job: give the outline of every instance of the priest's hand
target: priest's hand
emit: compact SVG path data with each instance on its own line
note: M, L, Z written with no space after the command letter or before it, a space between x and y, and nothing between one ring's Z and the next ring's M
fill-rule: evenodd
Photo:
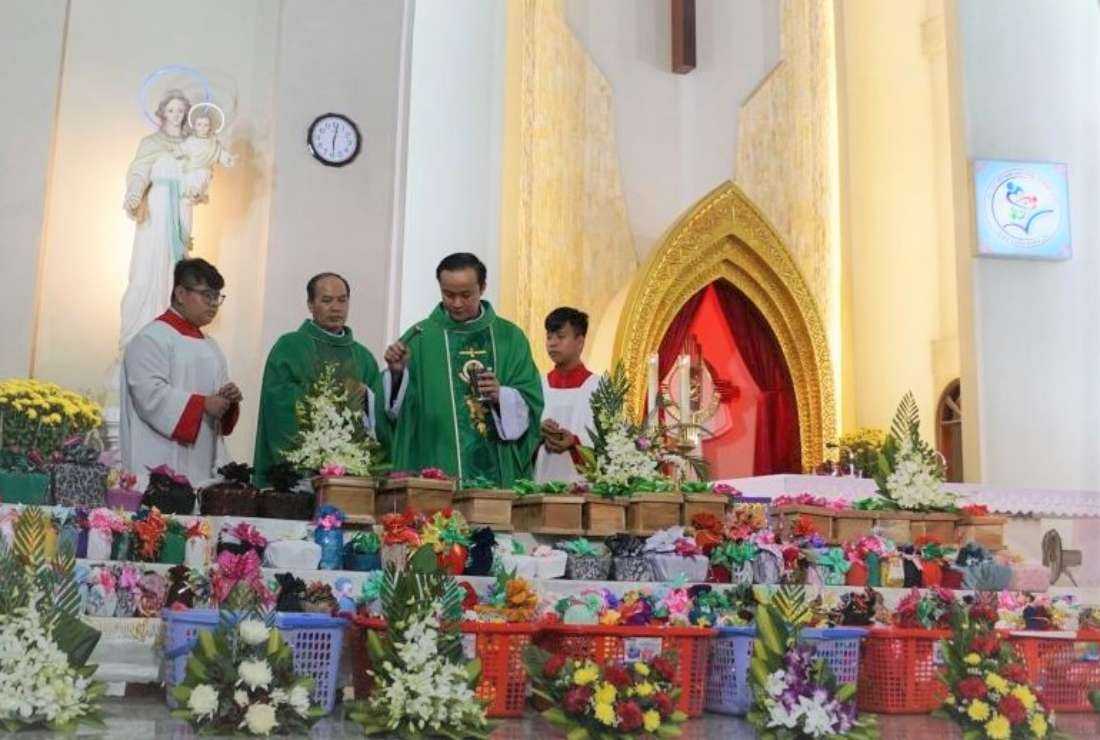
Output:
M223 415L227 412L232 404L232 402L218 394L206 396L204 404L204 412L215 419L221 419Z
M231 403L240 403L243 399L243 395L235 383L230 382L224 385L218 390L217 395L223 397Z
M384 359L392 375L399 376L403 373L407 365L410 354L409 348L399 340L389 346L384 353Z
M500 396L500 383L492 372L488 370L483 370L478 375L478 380L477 384L479 393L486 399L493 404L499 404Z

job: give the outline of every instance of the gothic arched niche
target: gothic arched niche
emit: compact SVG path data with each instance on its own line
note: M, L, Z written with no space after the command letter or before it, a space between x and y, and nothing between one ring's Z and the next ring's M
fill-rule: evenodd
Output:
M702 199L677 221L635 276L615 336L614 357L622 362L632 382L631 408L638 417L644 413L647 357L656 351L675 316L692 296L718 279L728 281L752 302L772 329L784 355L795 391L803 468L810 469L822 461L825 442L833 438L835 431L834 389L825 330L808 287L775 230L738 187L727 181Z

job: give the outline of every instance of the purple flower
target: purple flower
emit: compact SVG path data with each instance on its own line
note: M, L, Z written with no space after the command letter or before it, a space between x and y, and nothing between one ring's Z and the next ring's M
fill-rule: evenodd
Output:
M652 444L651 440L646 436L639 436L635 441L636 448L640 451L646 452L651 448Z

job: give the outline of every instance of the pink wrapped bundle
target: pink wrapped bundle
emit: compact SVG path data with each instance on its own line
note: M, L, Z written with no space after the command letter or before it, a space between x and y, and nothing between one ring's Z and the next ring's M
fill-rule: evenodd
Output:
M1050 570L1040 562L1032 562L1011 563L1012 575L1010 589L1015 591L1032 592L1045 592L1049 587Z

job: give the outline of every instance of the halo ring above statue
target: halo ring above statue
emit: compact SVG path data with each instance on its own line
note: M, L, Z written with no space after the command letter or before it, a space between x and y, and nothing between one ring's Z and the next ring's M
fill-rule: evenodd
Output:
M217 112L219 123L212 133L216 135L222 131L225 125L225 115L222 109L217 105L211 102L199 102L192 105L187 114L187 122L190 128L194 129L194 125L193 118L197 110L202 109L208 109Z
M161 122L156 115L157 106L168 90L178 90L184 93L189 101L198 101L194 104L210 104L212 99L211 85L206 76L194 68L180 65L169 65L155 70L145 77L140 88L139 103L144 117L154 129L160 129ZM221 118L224 126L225 116L219 107Z

